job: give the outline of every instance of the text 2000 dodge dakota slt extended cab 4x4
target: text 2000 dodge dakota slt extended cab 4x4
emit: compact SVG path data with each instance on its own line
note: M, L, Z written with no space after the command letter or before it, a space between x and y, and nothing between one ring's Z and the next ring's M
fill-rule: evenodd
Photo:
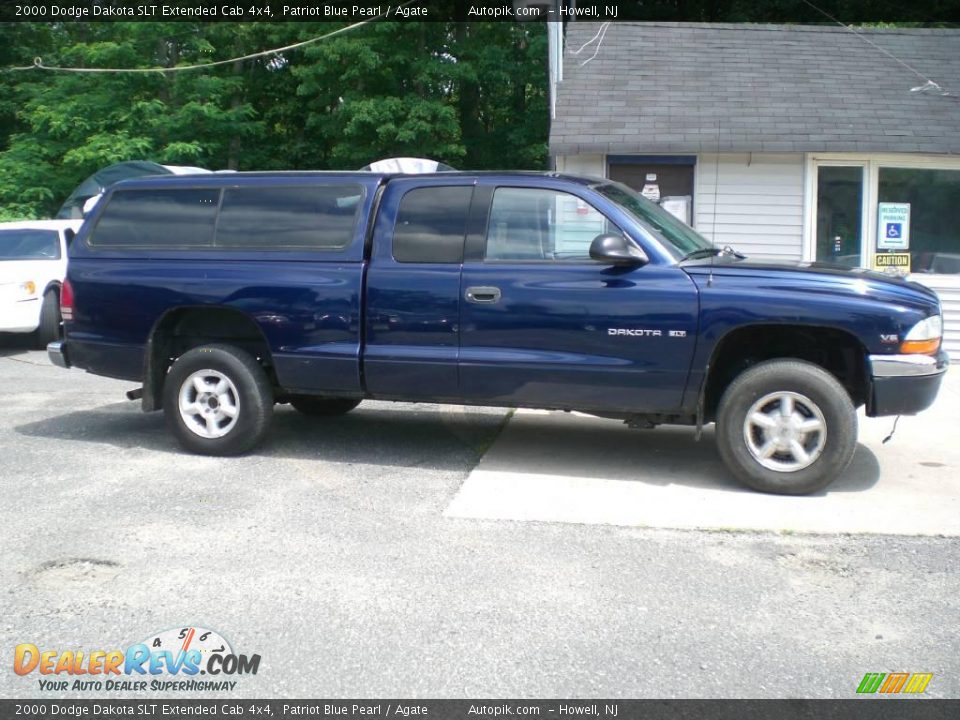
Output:
M858 405L870 416L918 413L933 402L949 360L941 349L942 321L938 297L920 285L860 269L753 263L729 249L721 250L625 186L601 179L537 173L449 173L398 175L370 172L201 174L125 181L108 190L75 240L62 299L66 339L48 347L55 364L142 383L143 410L162 409L180 444L194 452L225 456L249 450L266 435L274 404L288 402L306 414L345 414L366 398L577 410L648 427L663 423L697 426L714 421L720 457L742 482L761 491L796 494L818 491L844 471L856 447Z

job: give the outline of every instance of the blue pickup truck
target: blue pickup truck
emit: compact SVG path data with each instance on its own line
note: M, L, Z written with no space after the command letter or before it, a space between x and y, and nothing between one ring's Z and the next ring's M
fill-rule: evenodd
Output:
M410 175L363 172L273 172L164 177L123 181L107 191L74 241L62 301L66 339L47 348L54 364L143 384L127 396L141 400L144 411L163 410L169 428L187 450L229 456L247 451L265 438L276 402L315 416L344 414L368 399L574 410L624 421L635 427L715 424L718 452L735 477L756 490L788 494L816 492L843 472L857 446L857 406L869 416L915 414L932 404L949 361L940 346L943 318L936 294L917 284L863 270L751 262L730 248L720 249L629 188L607 180L545 173L443 173Z

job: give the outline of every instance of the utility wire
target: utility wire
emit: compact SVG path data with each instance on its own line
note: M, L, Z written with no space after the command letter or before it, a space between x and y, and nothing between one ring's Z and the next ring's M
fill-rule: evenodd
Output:
M578 49L574 51L575 50L568 50L568 54L573 55L578 55L588 46L595 40L599 37L607 23L603 23L600 27L595 35Z
M600 35L593 55L580 63L580 67L584 66L595 58L598 54L604 41L606 33L610 26L610 22L608 21L602 26Z
M929 89L934 89L942 95L951 95L948 91L930 78L919 71L906 62L869 39L866 35L862 34L815 5L809 0L800 0L805 4L812 8L829 19L909 70L918 77L925 81L923 85L911 88L911 92L923 92Z
M54 72L89 73L107 74L152 73L158 72L163 73L189 71L215 67L298 49L345 33L383 18L390 14L389 5L387 12L313 38L286 46L250 54L230 59L182 66L145 68L85 68L50 66L44 65L41 57L36 57L32 65L2 68L3 71L17 71L44 70ZM419 0L408 0L396 9L401 9Z

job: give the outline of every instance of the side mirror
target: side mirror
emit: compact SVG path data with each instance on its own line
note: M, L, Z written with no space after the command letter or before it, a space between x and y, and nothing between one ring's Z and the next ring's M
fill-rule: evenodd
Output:
M591 244L589 252L591 259L610 264L622 266L640 266L648 263L649 259L645 252L621 234L607 233L596 236Z

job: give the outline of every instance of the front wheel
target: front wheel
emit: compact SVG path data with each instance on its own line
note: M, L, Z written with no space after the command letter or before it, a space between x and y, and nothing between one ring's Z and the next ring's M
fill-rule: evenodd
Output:
M748 487L764 492L791 495L809 494L826 487L847 467L853 456L857 439L857 422L855 410L848 393L835 377L817 365L800 360L774 360L761 363L745 371L733 381L723 394L718 408L716 437L721 458L733 474Z
M238 455L251 449L263 439L271 422L274 401L271 384L264 370L249 353L229 345L212 344L189 350L175 361L165 381L163 403L167 425L184 448L195 453L218 456Z

